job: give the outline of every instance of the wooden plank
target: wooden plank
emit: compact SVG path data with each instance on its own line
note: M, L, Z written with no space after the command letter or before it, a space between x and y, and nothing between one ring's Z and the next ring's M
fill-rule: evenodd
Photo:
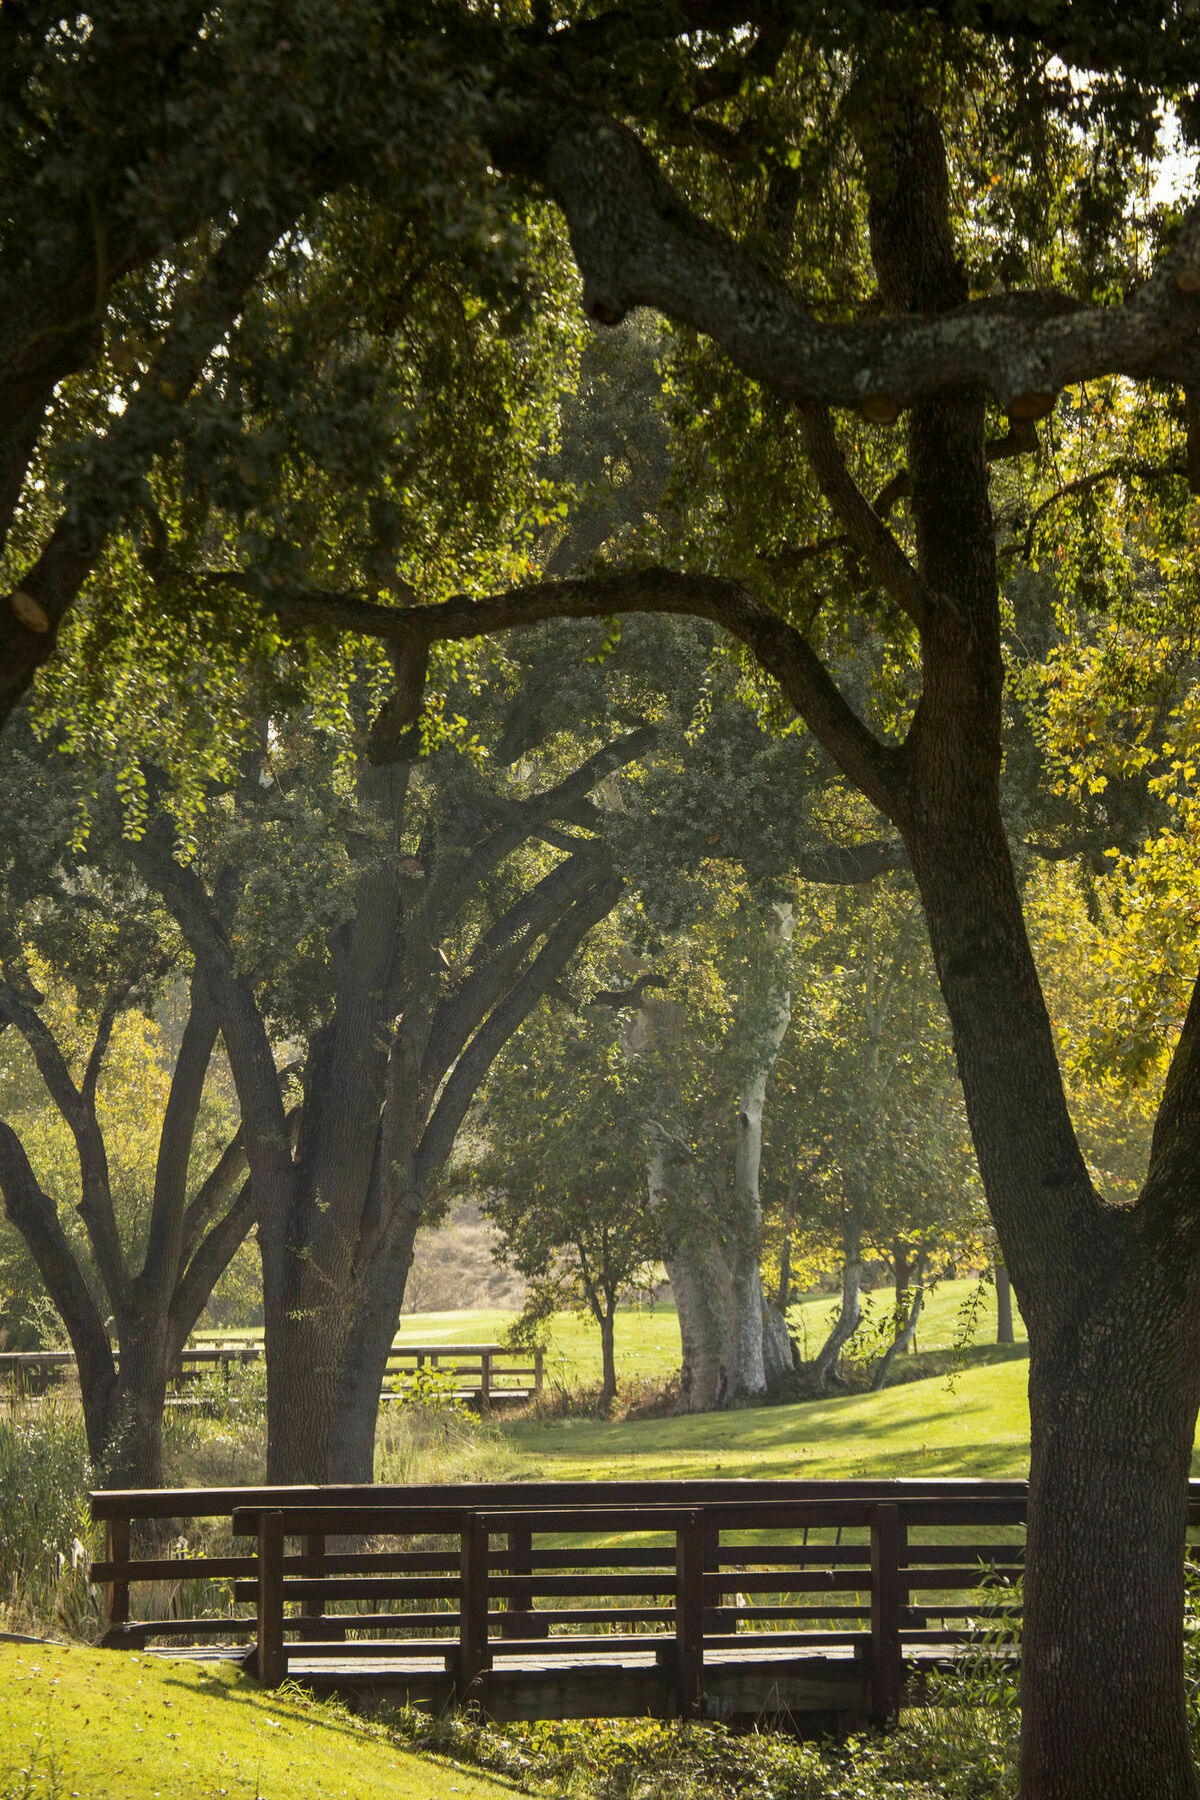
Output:
M257 1678L264 1687L273 1688L281 1685L287 1674L287 1655L283 1632L283 1566L284 1514L277 1512L262 1512L258 1520L257 1531L259 1569L258 1585Z
M1024 1501L1026 1485L1023 1481L981 1481L953 1478L931 1478L905 1482L897 1479L784 1481L727 1479L668 1481L450 1483L392 1486L365 1484L286 1487L128 1490L95 1490L90 1496L93 1518L100 1520L121 1513L133 1517L213 1517L229 1514L235 1506L393 1504L524 1508L562 1506L673 1504L683 1507L720 1501L867 1500L895 1497L945 1500L966 1498L975 1503L994 1497ZM1200 1483L1191 1484L1200 1517ZM999 1522L1012 1522L1007 1514Z
M705 1516L699 1509L689 1514L676 1530L675 1657L676 1715L685 1719L703 1716L704 1696L704 1616Z
M315 1506L305 1505L282 1508L270 1502L263 1505L236 1505L232 1512L233 1536L252 1536L256 1534L260 1517L269 1512L286 1519L286 1532L289 1537L301 1537L320 1532L329 1535L357 1535L375 1537L440 1534L458 1535L467 1510L466 1506L431 1508L404 1505Z
M106 1522L106 1548L110 1573L106 1581L105 1598L106 1625L110 1628L122 1625L129 1619L129 1575L121 1570L130 1561L130 1520L128 1516L114 1516Z
M110 1627L104 1635L105 1647L113 1647L119 1644L128 1647L136 1647L135 1639L144 1640L151 1637L220 1637L228 1634L255 1635L257 1626L257 1617L208 1617L199 1618L179 1618L131 1621L125 1625Z
M506 1533L506 1552L498 1556L489 1553L489 1570L493 1587L506 1602L499 1626L501 1637L528 1639L549 1635L549 1624L541 1620L532 1603L532 1594L524 1591L520 1586L506 1586L498 1576L532 1577L535 1570L532 1530L527 1527L518 1527ZM541 1567L541 1558L547 1553L540 1553L537 1566Z
M895 1502L877 1506L872 1527L872 1575L870 1696L872 1721L878 1728L889 1729L898 1719L903 1674L899 1621L901 1590L899 1577L900 1535L900 1512Z
M490 1663L488 1632L488 1555L489 1547L487 1526L481 1515L472 1512L464 1514L461 1525L461 1564L460 1637L457 1672L456 1698L461 1705L468 1697L481 1701Z
M285 1576L283 1587L284 1603L304 1602L303 1619L308 1624L322 1615L328 1602L343 1600L370 1602L385 1599L457 1599L460 1592L460 1579L418 1576L410 1577L367 1577L361 1580L338 1578L289 1578ZM254 1597L257 1591L256 1582L236 1581L233 1588L235 1599Z
M94 1583L107 1584L122 1578L125 1584L137 1581L175 1581L187 1579L224 1579L254 1576L257 1565L253 1554L222 1558L190 1557L127 1560L111 1558L93 1561L90 1566L89 1577ZM109 1521L109 1526L119 1522Z

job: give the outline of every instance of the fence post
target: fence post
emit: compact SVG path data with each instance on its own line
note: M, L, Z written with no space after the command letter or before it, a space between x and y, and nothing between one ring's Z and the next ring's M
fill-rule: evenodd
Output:
M491 1665L488 1644L488 1584L489 1536L486 1521L473 1511L463 1513L461 1532L460 1634L457 1700L461 1703L468 1698L481 1701L486 1672Z
M895 1502L880 1503L873 1509L871 1529L871 1639L870 1708L872 1723L880 1728L889 1728L896 1723L899 1712L903 1671L900 1632L901 1585L900 1580L900 1532L899 1509Z
M257 1631L257 1679L262 1686L272 1688L281 1685L287 1674L287 1659L283 1635L283 1570L284 1514L277 1511L260 1513L258 1528L258 1608Z
M492 1357L490 1349L484 1348L481 1352L480 1401L480 1413L485 1413L490 1407L492 1384Z
M544 1350L542 1346L536 1346L534 1353L534 1381L535 1393L539 1394L543 1391L544 1375Z
M701 1717L703 1705L704 1667L703 1649L704 1631L704 1533L703 1514L698 1511L689 1514L676 1531L676 1598L675 1609L676 1657L676 1713L681 1718Z
M106 1551L108 1561L116 1563L129 1563L131 1527L129 1516L109 1518L106 1523ZM129 1581L117 1578L106 1584L106 1630L126 1624L129 1619Z

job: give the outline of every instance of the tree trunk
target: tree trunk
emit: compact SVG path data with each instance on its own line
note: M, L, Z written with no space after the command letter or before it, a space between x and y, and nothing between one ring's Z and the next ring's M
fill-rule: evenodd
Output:
M907 1315L903 1325L894 1335L893 1341L881 1359L871 1383L872 1391L881 1391L884 1387L896 1356L910 1352L913 1346L924 1297L923 1280L928 1251L922 1248L918 1256L916 1267L912 1273L913 1287Z
M615 1400L617 1388L615 1365L615 1326L614 1309L611 1305L602 1308L599 1320L602 1356L602 1384L600 1398L601 1409L607 1412Z
M1075 1288L1049 1335L1031 1325L1031 1467L1022 1662L1022 1794L1028 1800L1094 1795L1105 1800L1194 1800L1197 1790L1184 1708L1182 1615L1186 1488L1200 1394L1200 1352L1196 1282L1184 1295L1168 1242L1119 1245L1098 1289Z
M420 1197L412 1194L394 1210L387 1238L376 1247L364 1277L352 1329L344 1347L332 1426L329 1434L325 1480L346 1484L373 1481L376 1431L385 1371L399 1321L415 1239L423 1209Z
M899 1237L893 1240L893 1261L895 1302L898 1315L906 1305L906 1297L911 1286L911 1261L907 1244Z
M109 1440L97 1473L97 1484L111 1488L154 1488L163 1486L162 1428L170 1372L167 1322L165 1318L138 1319L133 1330L121 1337L117 1401L112 1410Z
M781 1311L764 1300L762 1311L762 1333L764 1366L768 1389L774 1386L787 1375L791 1374L795 1366L791 1339L788 1329L786 1319Z
M764 1108L767 1082L791 1020L790 955L795 923L795 906L789 901L772 905L773 920L768 930L765 948L764 990L751 1010L751 1065L740 1096L733 1185L735 1244L730 1280L732 1331L726 1358L728 1399L762 1396L768 1386L763 1327L765 1302L760 1267L762 1220L760 1181Z
M775 1311L784 1316L791 1301L791 1220L790 1212L785 1222L785 1230L781 1248L779 1274L775 1300Z
M862 1269L861 1246L861 1207L856 1205L848 1210L844 1227L844 1248L841 1303L837 1318L813 1364L813 1374L819 1387L832 1381L846 1386L837 1372L837 1364L844 1346L854 1334L861 1320L861 1285Z
M1013 1345L1015 1341L1011 1283L1007 1268L1002 1260L998 1259L995 1265L995 1286L997 1302L997 1332L996 1341L998 1345Z
M711 1247L681 1247L663 1255L677 1309L681 1341L681 1389L679 1405L680 1412L707 1412L725 1405L728 1395L727 1353L731 1335L731 1310L728 1270L719 1251Z

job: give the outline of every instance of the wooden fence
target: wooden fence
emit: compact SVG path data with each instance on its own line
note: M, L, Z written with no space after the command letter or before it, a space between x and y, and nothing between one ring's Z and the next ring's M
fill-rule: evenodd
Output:
M456 1397L483 1407L527 1399L542 1390L544 1379L543 1351L514 1351L499 1345L421 1345L395 1344L390 1352L381 1393L382 1401L400 1400L426 1377ZM74 1353L66 1350L0 1354L0 1386L8 1386L17 1402L43 1394L54 1380L75 1367ZM210 1370L219 1368L228 1384L231 1367L256 1363L263 1355L261 1343L242 1342L237 1344L205 1345L186 1348L178 1360L174 1386L184 1387Z
M1015 1482L687 1482L501 1483L415 1488L230 1489L93 1495L93 1513L108 1524L108 1556L91 1571L108 1592L108 1646L243 1639L260 1680L272 1686L289 1677L362 1704L386 1699L435 1706L471 1699L496 1718L670 1715L740 1719L782 1714L815 1731L893 1722L902 1703L919 1701L925 1674L960 1657L980 1621L1013 1614L1013 1584L1023 1565L1024 1483ZM137 1521L226 1518L247 1552L209 1559L130 1550ZM200 1582L220 1584L224 1612L187 1610L180 1600ZM160 1598L137 1618L131 1602L144 1583Z

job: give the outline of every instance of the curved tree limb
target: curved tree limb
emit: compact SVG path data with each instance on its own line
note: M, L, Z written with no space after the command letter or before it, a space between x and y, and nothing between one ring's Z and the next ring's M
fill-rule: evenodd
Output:
M350 594L308 590L279 599L275 608L282 630L335 629L395 642L461 640L503 630L529 627L556 618L592 618L634 612L688 615L709 619L746 643L826 749L874 804L892 817L905 799L903 752L878 740L854 711L805 637L737 580L651 568L617 575L531 584L481 599L464 595L427 607L384 607Z
M1194 208L1150 280L1121 306L1072 310L1021 295L1019 305L980 299L938 316L902 316L850 325L821 323L727 234L693 212L673 189L649 149L627 128L604 112L545 101L498 117L491 144L501 166L540 180L564 210L584 285L584 307L598 324L617 324L633 307L648 306L711 337L738 366L779 396L803 404L855 407L880 394L903 406L954 390L985 389L1006 409L1029 393L1053 394L1069 383L1107 374L1200 383L1200 348L1195 340L1200 301L1176 287L1177 273L1200 264L1200 208Z

